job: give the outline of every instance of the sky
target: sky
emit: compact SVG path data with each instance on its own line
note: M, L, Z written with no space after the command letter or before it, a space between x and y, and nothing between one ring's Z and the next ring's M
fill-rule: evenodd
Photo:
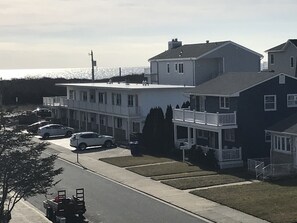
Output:
M266 61L266 50L285 42L289 39L297 39L296 23L297 19L297 0L291 0L155 0L21 0L0 0L0 69L68 68L91 67L89 52L93 50L95 59L98 67L118 67L149 66L148 59L166 50L171 39L177 38L185 44L202 43L208 40L212 42L229 40L262 54Z

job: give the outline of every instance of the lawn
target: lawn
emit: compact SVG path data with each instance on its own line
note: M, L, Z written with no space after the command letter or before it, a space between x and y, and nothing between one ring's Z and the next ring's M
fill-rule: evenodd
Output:
M164 175L174 174L191 172L200 171L201 169L197 166L186 163L178 162L175 162L171 163L161 163L153 165L137 167L126 168L129 170L136 173L144 176L149 177Z
M118 157L108 158L101 158L100 160L111 164L116 166L123 167L128 167L140 165L150 164L166 162L173 162L174 160L168 158L156 157L145 155L137 157L129 156Z
M197 190L190 193L206 198L244 212L274 223L292 223L297 221L297 179L293 179L289 180L281 181L275 183L263 182L237 186L220 187L202 190Z
M178 179L167 180L161 181L163 183L181 190L197 188L210 186L227 184L232 183L234 183L246 181L246 179L231 175L217 174L218 175L213 175L201 176Z
M209 175L213 175L218 173L214 171L199 170L201 171L190 172L180 173L167 175L155 176L151 178L154 180L160 181L162 180L177 179L189 177L204 176Z

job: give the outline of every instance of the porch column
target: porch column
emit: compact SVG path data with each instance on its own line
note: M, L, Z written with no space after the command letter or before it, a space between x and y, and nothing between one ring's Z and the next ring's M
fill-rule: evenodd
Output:
M81 129L81 111L76 112L78 113L78 127L80 131Z
M188 134L188 148L190 148L191 143L190 145L191 139L191 128L189 127L187 128L188 132L187 130Z
M174 145L176 145L177 139L177 126L174 122Z
M112 118L112 126L113 136L115 139L115 121L113 120L115 120L113 115Z
M221 128L218 132L218 143L219 155L218 153L219 157L218 155L219 159L219 162L223 161L222 154L222 148L223 150L222 145L222 131Z
M70 109L67 109L67 125L70 126Z
M88 131L88 123L89 117L89 113L85 112L85 130Z
M127 118L127 123L126 134L126 138L129 142L130 140L130 120L131 119Z
M97 114L97 117L96 121L98 125L98 133L101 134L101 129L100 118L100 114Z
M197 133L197 129L193 128L193 144L196 145L197 143L197 136L196 138Z

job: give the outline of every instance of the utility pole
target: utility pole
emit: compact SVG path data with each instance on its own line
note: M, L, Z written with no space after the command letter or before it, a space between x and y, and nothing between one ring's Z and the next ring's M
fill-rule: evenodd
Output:
M93 56L93 52L91 49L91 53L88 54L91 56L92 73L92 79L93 83L95 78L94 77L94 68L96 65L96 61L94 61Z

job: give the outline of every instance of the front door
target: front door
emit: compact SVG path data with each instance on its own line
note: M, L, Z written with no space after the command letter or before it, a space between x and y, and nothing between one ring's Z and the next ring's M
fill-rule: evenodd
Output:
M217 143L215 142L217 142L216 138L217 139L216 133L214 132L209 132L209 147L213 148L217 148Z

